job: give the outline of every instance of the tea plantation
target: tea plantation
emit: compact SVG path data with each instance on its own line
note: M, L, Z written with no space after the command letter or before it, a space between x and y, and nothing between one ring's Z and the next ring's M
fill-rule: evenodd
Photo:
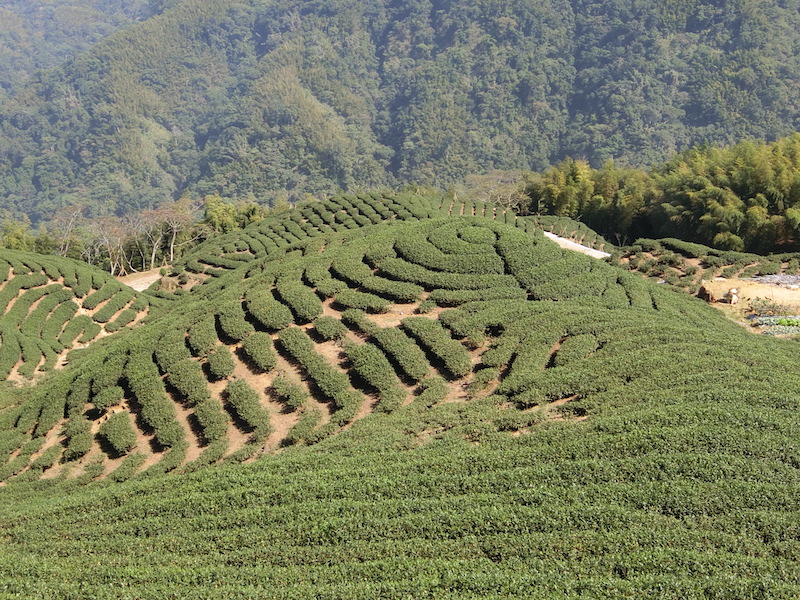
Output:
M159 301L137 293L100 270L78 261L4 249L0 254L0 349L0 379L33 379L34 375L50 371L66 358L66 352L75 347L82 347L99 338L133 325L147 315L151 303Z
M797 341L753 336L704 303L620 268L560 248L544 237L535 219L520 219L411 194L406 197L343 197L297 209L200 246L175 275L204 274L205 283L153 306L147 321L84 351L82 357L4 401L0 416L0 598L621 598L794 598L800 595L800 382Z

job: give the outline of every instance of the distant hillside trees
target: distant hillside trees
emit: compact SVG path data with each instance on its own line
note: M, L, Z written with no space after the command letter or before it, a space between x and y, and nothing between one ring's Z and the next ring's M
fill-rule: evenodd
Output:
M217 193L234 201L285 194L291 200L410 182L448 189L472 174L542 169L571 155L598 169L610 159L634 167L657 164L680 150L707 141L726 144L748 137L772 140L800 129L800 52L800 15L794 2L561 0L491 2L487 0L390 2L383 0L309 2L246 0L135 1L126 6L94 0L94 10L73 7L69 27L95 41L105 33L103 13L143 19L100 42L51 71L37 73L0 104L0 198L15 218L25 214L37 223L65 204L86 203L93 215L134 213L176 200L186 188L197 198ZM3 68L23 58L17 40L30 41L30 19L41 14L48 26L59 20L48 9L69 0L50 0L46 7L16 0L0 16L9 31L0 41L0 75L0 89L5 87ZM76 39L62 34L44 37L51 53L57 39ZM497 193L498 199L512 207L516 196Z
M575 217L599 232L618 242L644 235L679 238L723 249L765 253L777 247L800 242L800 132L772 143L747 140L728 148L706 145L692 148L649 170L620 168L608 161L601 169L593 169L584 161L568 159L541 173L531 175L527 191L529 198L527 212Z

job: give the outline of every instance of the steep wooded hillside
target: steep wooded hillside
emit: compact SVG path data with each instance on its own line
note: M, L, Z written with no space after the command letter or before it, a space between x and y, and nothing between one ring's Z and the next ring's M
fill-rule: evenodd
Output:
M36 71L54 69L67 60L88 49L94 44L122 28L153 15L163 8L166 3L161 0L134 0L122 2L117 0L3 0L0 5L0 100L4 100L14 87L22 85L32 77Z
M151 206L184 190L266 200L286 190L295 200L308 193L372 187L400 180L447 185L473 173L495 168L541 168L567 154L587 158L596 165L610 157L633 163L652 163L696 142L729 142L750 136L774 138L800 128L797 94L800 18L794 2L636 2L563 0L496 2L481 0L389 3L380 1L293 2L184 0L172 9L113 36L28 87L0 108L0 192L9 208L36 217L65 202L87 201L97 211L125 211Z

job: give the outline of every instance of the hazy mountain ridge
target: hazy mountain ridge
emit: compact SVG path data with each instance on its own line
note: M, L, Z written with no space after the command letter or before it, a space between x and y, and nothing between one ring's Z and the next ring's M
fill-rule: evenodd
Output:
M641 3L633 7L614 2L517 2L499 5L487 1L388 3L379 2L293 3L186 0L161 15L115 35L29 87L0 108L0 187L9 207L35 216L67 202L86 201L98 211L126 211L153 205L190 187L198 195L218 190L223 196L268 199L287 189L292 197L411 181L446 186L472 173L494 168L541 168L565 155L585 157L597 164L610 157L634 164L651 163L693 143L786 135L800 127L794 90L800 77L793 50L800 42L797 10L783 2L718 6L703 2Z

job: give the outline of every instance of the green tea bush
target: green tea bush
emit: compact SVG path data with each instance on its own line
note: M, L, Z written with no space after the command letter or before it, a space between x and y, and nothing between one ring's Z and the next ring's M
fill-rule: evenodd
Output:
M4 310L6 309L10 300L16 297L20 290L28 290L36 287L43 286L49 283L49 279L43 274L39 273L38 274L22 275L17 275L5 284L0 292L0 308Z
M58 461L62 454L62 448L59 444L48 448L39 456L30 463L29 470L37 473L41 473L55 465Z
M358 309L376 313L387 312L391 307L391 302L373 294L347 289L336 294L334 298L335 302L345 307Z
M300 282L298 278L293 276L293 274L289 274L278 278L276 285L277 291L281 298L291 310L295 316L297 323L306 323L311 321L322 314L323 310L322 303L315 293L309 288Z
M361 283L362 290L399 302L413 302L417 300L422 296L423 288L417 284L406 282L390 280L379 276L371 276L363 279Z
M110 445L116 455L119 456L126 454L135 446L137 437L134 429L131 424L131 419L129 411L121 411L113 414L100 426L98 434Z
M375 342L397 365L402 372L416 381L423 379L429 373L430 365L423 350L405 333L401 330L396 328L375 328L371 333Z
M0 345L0 378L6 379L19 360L21 355L21 351L19 341L19 336L16 331L4 330L0 332L0 337L2 341Z
M323 357L316 353L313 341L299 328L290 327L281 331L278 336L284 350L303 366L305 370L323 394L332 400L336 408L351 419L362 400L361 396L350 389L350 381L348 377L330 365Z
M140 416L147 425L152 428L156 439L161 446L170 447L180 442L184 437L184 431L176 420L177 414L174 405L168 398L157 368L150 358L143 350L132 352L132 357L126 368L126 375L132 392L141 408Z
M38 341L38 340L20 336L19 341L21 352L21 356L23 363L18 369L18 373L22 376L28 379L32 379L35 371L43 355L43 350Z
M154 353L157 364L164 373L168 372L174 364L180 361L189 359L192 355L186 345L186 336L182 327L170 327L164 333L156 344Z
M510 335L504 335L494 342L493 346L482 355L481 360L482 364L489 366L502 366L510 363L516 352L519 346L520 340L518 336Z
M588 355L596 350L599 346L597 339L593 334L580 334L568 337L562 344L554 358L554 366L566 366L582 360Z
M496 274L465 274L434 271L422 266L412 263L400 258L387 257L378 262L379 271L387 275L391 279L395 279L415 283L428 288L440 288L457 290L464 289L478 289L496 287L514 287L518 285L516 280L513 276Z
M313 322L315 331L325 340L337 340L345 337L348 332L347 327L337 318L330 316L319 316Z
M207 442L216 442L220 440L227 439L228 420L223 411L222 406L218 400L214 398L208 398L197 403L194 408L194 415L203 432L203 436Z
M423 317L408 317L401 321L403 328L408 332L433 354L443 361L445 367L450 374L455 377L462 377L472 370L471 356L462 344L452 338L439 322Z
M405 390L401 387L393 368L382 351L373 345L369 344L346 343L344 347L345 352L352 365L353 370L371 386L378 390L381 398L375 409L385 412L391 412L401 405L406 396Z
M440 306L455 306L476 301L485 301L503 299L527 299L527 291L519 287L512 287L510 288L492 288L477 290L452 290L436 289L431 291L428 299Z
M219 346L209 352L207 356L207 362L210 373L214 379L218 380L229 377L233 372L235 368L235 363L231 352L227 346Z
M66 445L63 454L63 460L67 462L76 460L87 454L93 445L94 437L91 432L91 427L90 423L80 416L76 416L70 418L64 428L64 433L66 440Z
M118 483L129 480L146 461L146 455L139 453L129 454L117 468L109 475L108 479L114 482Z
M187 358L179 361L171 365L167 371L167 380L186 400L187 406L193 406L202 401L207 400L210 396L208 388L208 383L202 372L200 365L196 361Z
M103 388L91 399L96 409L103 411L119 403L123 399L125 394L123 388L114 384L113 386Z
M284 375L279 375L273 379L271 388L274 394L292 410L296 410L302 407L305 403L308 397L308 390L303 386Z
M246 338L242 343L243 350L253 363L260 369L265 372L271 371L275 366L277 362L277 356L274 350L272 339L268 334L261 332L255 332Z
M395 243L395 248L399 256L412 263L437 271L442 271L450 273L483 275L488 274L502 274L506 271L503 259L493 252L487 252L467 254L445 254L422 236L399 236Z
M373 273L369 266L362 262L363 257L363 253L359 254L358 252L349 251L338 257L333 260L330 268L333 273L340 278L357 286L361 285L364 279L372 277Z
M415 401L425 406L432 406L444 400L449 392L449 387L446 381L438 375L424 380L420 383L421 393L416 397Z
M34 337L40 337L47 320L51 313L58 309L57 307L68 302L67 306L75 304L69 301L74 297L71 291L56 285L45 288L46 293L35 309L31 311L21 324L20 330L23 335Z
M92 321L87 316L82 332L76 342L83 344L88 343L95 339L101 333L101 326L98 324ZM80 315L77 319L81 317L86 315Z
M116 319L105 326L105 330L110 333L113 333L132 323L136 318L138 314L135 310L129 308L120 312Z
M217 345L216 317L212 314L206 314L196 321L189 327L187 341L193 355L200 357L204 356Z
M122 286L115 282L107 282L96 291L92 293L84 299L82 305L85 310L94 310L100 304L112 298L116 294L122 291Z
M244 380L230 381L226 388L226 394L228 405L233 408L236 415L249 426L253 429L253 438L256 443L261 443L267 439L271 431L269 412L261 405L258 393Z
M284 328L295 321L291 310L285 305L274 298L269 288L261 287L255 287L248 290L246 298L246 305L248 313L260 323L264 327L271 330L279 330Z
M99 310L93 315L93 319L97 322L102 323L107 323L113 316L127 305L134 298L134 292L129 290L123 290L116 294Z
M246 320L244 311L241 302L237 300L231 300L224 303L219 310L218 315L220 328L224 334L234 341L241 341L254 332L253 326Z

